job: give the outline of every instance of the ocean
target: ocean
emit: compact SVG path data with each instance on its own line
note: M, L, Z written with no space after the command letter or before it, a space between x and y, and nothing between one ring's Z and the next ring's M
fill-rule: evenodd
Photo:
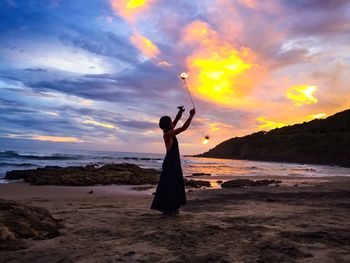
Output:
M144 168L152 168L161 170L164 154L137 153L125 152L112 152L79 150L37 150L33 151L14 149L16 150L0 149L0 183L8 183L4 178L6 172L12 170L35 169L39 167L50 166L60 166L64 167L71 166L83 166L91 164L99 166L112 163L132 163ZM266 162L243 160L237 160L206 158L199 158L182 156L182 167L184 176L189 176L195 173L208 173L212 175L213 179L217 176L226 176L230 175L237 176L283 176L314 177L337 176L350 176L350 168L336 166L301 164L270 162Z

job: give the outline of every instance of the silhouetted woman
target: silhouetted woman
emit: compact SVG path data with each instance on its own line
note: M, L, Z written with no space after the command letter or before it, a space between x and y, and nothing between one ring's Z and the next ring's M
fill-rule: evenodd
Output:
M174 129L177 123L181 117L184 110L183 107L179 107L179 110L174 121L173 122L169 116L164 116L160 118L159 125L164 134L163 136L166 149L166 155L162 166L162 170L156 191L154 199L151 206L151 209L159 210L165 215L172 215L174 216L178 214L180 206L186 204L186 197L180 157L178 143L176 135L184 131L188 128L195 113L195 109L191 109L189 117L181 128Z

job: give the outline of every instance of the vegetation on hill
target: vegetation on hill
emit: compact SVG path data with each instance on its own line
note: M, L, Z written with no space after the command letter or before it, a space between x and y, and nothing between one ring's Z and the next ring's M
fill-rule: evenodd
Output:
M294 162L301 163L328 164L346 166L350 167L350 109L336 114L324 119L316 119L311 121L275 129L268 132L263 131L242 137L235 137L221 143L214 148L202 154L196 155L198 157L226 158L231 159L244 159L268 161Z

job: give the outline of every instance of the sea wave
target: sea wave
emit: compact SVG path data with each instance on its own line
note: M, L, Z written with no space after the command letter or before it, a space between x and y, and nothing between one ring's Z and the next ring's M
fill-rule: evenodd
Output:
M153 161L164 160L161 158L156 158L146 157L142 157L124 156L120 157L110 156L96 156L98 157L94 157L94 159L98 159L105 160L103 159L110 160L134 160L149 161Z
M7 166L13 166L17 167L28 166L37 166L37 165L30 163L16 163L4 162L0 162L0 167Z
M79 155L60 154L42 155L22 154L19 153L15 151L0 151L0 158L12 158L23 159L42 160L77 160L82 159L83 156Z
M158 158L154 158L138 157L120 157L117 159L122 160L134 160L149 161L155 161L162 160L164 159Z

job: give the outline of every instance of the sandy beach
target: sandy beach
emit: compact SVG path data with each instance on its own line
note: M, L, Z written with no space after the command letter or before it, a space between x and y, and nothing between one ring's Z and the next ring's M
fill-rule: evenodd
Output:
M16 200L26 204L43 207L49 210L53 217L60 220L65 226L58 237L46 240L30 240L29 248L13 251L0 251L0 262L350 262L350 238L348 234L350 229L350 179L342 177L306 179L285 178L286 182L291 179L293 184L283 184L279 187L267 186L243 188L217 189L203 189L187 192L188 203L182 210L179 217L163 217L155 211L149 209L153 188L144 191L132 190L133 186L95 186L89 187L51 186L31 186L25 183L0 184L0 198ZM86 194L92 189L94 194Z

